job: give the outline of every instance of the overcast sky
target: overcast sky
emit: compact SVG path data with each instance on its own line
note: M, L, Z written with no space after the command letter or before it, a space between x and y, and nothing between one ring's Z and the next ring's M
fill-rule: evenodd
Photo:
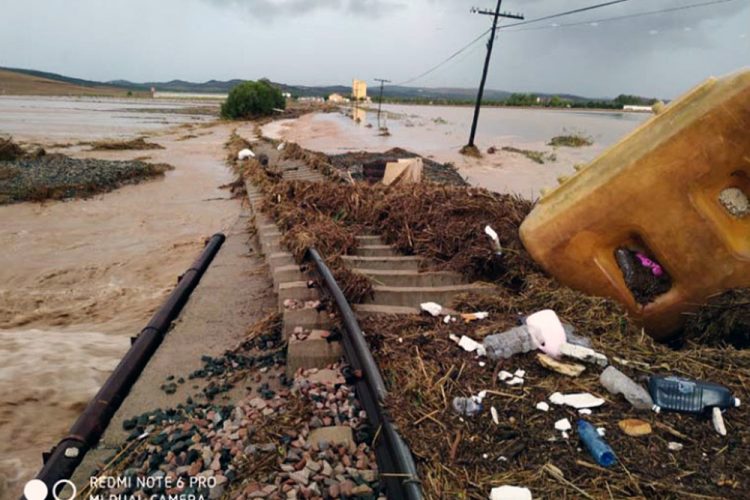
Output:
M471 5L493 9L493 0L462 1L453 0L3 0L0 15L0 66L31 68L96 80L159 81L177 79L196 81L237 78L256 79L261 77L292 84L349 84L354 77L370 81L377 76L401 83L431 68L490 27L491 17L469 13ZM619 4L565 17L500 32L490 68L487 87L500 90L572 93L596 98L626 93L672 98L708 76L721 75L750 65L750 0L734 0L705 7L612 21L601 19L705 2L711 0L630 0ZM477 87L485 52L483 40L433 73L409 85L429 87L448 86ZM504 0L503 10L523 13L528 20L597 3L605 0Z

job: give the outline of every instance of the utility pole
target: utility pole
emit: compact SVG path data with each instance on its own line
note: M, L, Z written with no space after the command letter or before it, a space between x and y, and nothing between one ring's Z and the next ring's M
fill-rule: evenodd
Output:
M499 17L523 20L523 16L518 14L502 13L500 11L502 0L498 0L494 12L489 10L481 10L477 8L472 8L470 12L480 14L493 16L493 22L489 39L487 43L487 53L485 61L477 97L472 125L469 141L466 147L475 147L474 142L478 120L489 64L491 57Z
M383 97L384 83L388 83L392 82L389 80L376 78L373 80L380 82L380 89L378 112L377 116L378 130L382 129L381 128L380 125L380 120L382 101Z

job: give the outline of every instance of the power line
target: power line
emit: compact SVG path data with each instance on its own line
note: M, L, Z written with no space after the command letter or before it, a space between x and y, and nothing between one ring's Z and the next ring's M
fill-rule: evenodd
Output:
M572 10L550 15L538 18L502 26L501 29L530 24L540 22L546 20L562 17L569 15L588 11L626 2L631 0L613 0L611 1L597 4Z
M488 29L479 34L479 35L466 45L456 51L447 58L442 61L436 65L424 72L414 77L404 81L394 84L397 85L402 85L410 83L427 75L433 72L462 53L483 38L485 34L489 33L492 30L489 27Z
M493 29L491 28L484 31L466 45L456 51L439 63L419 75L395 84L396 85L404 85L415 81L435 71L468 49L483 38L488 33ZM524 24L529 24L572 14L596 9L612 5L629 1L630 0L614 0L611 1L560 13L531 20L498 27L498 29L502 29L513 26L518 26Z
M611 17L578 22L525 28L508 30L506 33L551 29L589 25L593 23L600 23L628 19L641 17L690 9L735 1L736 0L715 0L711 1L651 11L642 12ZM509 28L510 24L506 26L501 26L500 29Z

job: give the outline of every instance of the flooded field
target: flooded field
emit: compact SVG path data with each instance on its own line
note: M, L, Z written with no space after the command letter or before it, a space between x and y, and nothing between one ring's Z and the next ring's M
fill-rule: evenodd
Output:
M48 144L63 143L73 140L84 141L106 138L120 138L159 131L179 124L209 122L212 118L202 112L207 103L182 100L168 100L85 98L2 96L0 100L0 133L13 135L16 140L31 142L43 141Z
M401 147L442 162L452 162L471 183L502 192L514 192L530 197L535 197L541 187L555 185L557 176L571 174L575 164L588 162L649 118L651 114L594 111L497 108L484 108L480 115L476 143L485 156L480 159L468 158L457 152L467 142L474 108L467 107L384 105L380 124L387 127L391 136L379 136L376 108L343 109L341 113L307 115L299 119L274 122L264 128L264 135L297 142L304 147L328 153L337 153L360 150L381 151L394 147ZM546 144L554 136L572 133L582 134L593 139L593 145L581 148L552 148ZM556 155L556 160L538 164L519 154L501 151L504 146L545 152ZM492 145L499 150L494 154L484 153Z
M106 137L133 137L145 133L165 150L89 152L84 145L57 150L73 156L112 159L149 158L145 161L170 163L176 169L159 178L86 199L0 206L0 355L4 361L0 367L0 493L5 485L17 491L18 481L28 479L41 466L41 454L58 441L130 345L130 337L138 333L182 273L202 249L204 239L234 223L241 204L220 187L234 179L225 165L223 144L235 126L228 124L210 124L208 116L179 113L173 110L190 107L190 103L156 103L141 100L0 98L0 132L27 142L41 143L54 152L53 144L77 142ZM250 136L251 125L241 132Z

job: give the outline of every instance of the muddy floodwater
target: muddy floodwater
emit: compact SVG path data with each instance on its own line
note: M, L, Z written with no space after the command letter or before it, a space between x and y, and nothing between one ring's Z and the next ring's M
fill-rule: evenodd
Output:
M208 116L179 112L191 103L164 103L145 100L22 98L0 98L0 132L28 143L38 143L72 156L117 159L149 158L144 161L165 162L176 167L164 176L87 199L0 206L0 420L0 499L4 490L14 492L41 467L41 455L60 439L127 349L131 340L143 327L182 273L199 254L206 238L229 227L237 218L241 203L219 187L234 180L224 162L224 144L235 125L211 122ZM55 149L53 144L72 144L93 139L143 136L166 149L143 151L88 152L86 145ZM240 132L250 138L252 125L240 125Z
M542 187L556 185L557 177L574 173L573 165L588 162L649 118L651 114L598 111L500 108L484 108L481 113L475 142L484 155L481 159L470 158L457 153L467 141L473 115L473 108L463 107L401 105L384 105L380 124L388 128L390 136L379 136L376 104L366 108L342 108L342 112L307 115L299 119L274 122L264 127L264 135L296 142L304 147L332 154L358 150L381 151L394 147L401 147L441 162L452 162L470 183L501 192L512 192L534 198ZM553 136L572 133L582 134L593 140L593 145L580 148L554 147L546 145ZM539 164L517 153L502 151L503 146L539 151L555 155L555 160ZM492 145L499 151L491 155L485 152Z

